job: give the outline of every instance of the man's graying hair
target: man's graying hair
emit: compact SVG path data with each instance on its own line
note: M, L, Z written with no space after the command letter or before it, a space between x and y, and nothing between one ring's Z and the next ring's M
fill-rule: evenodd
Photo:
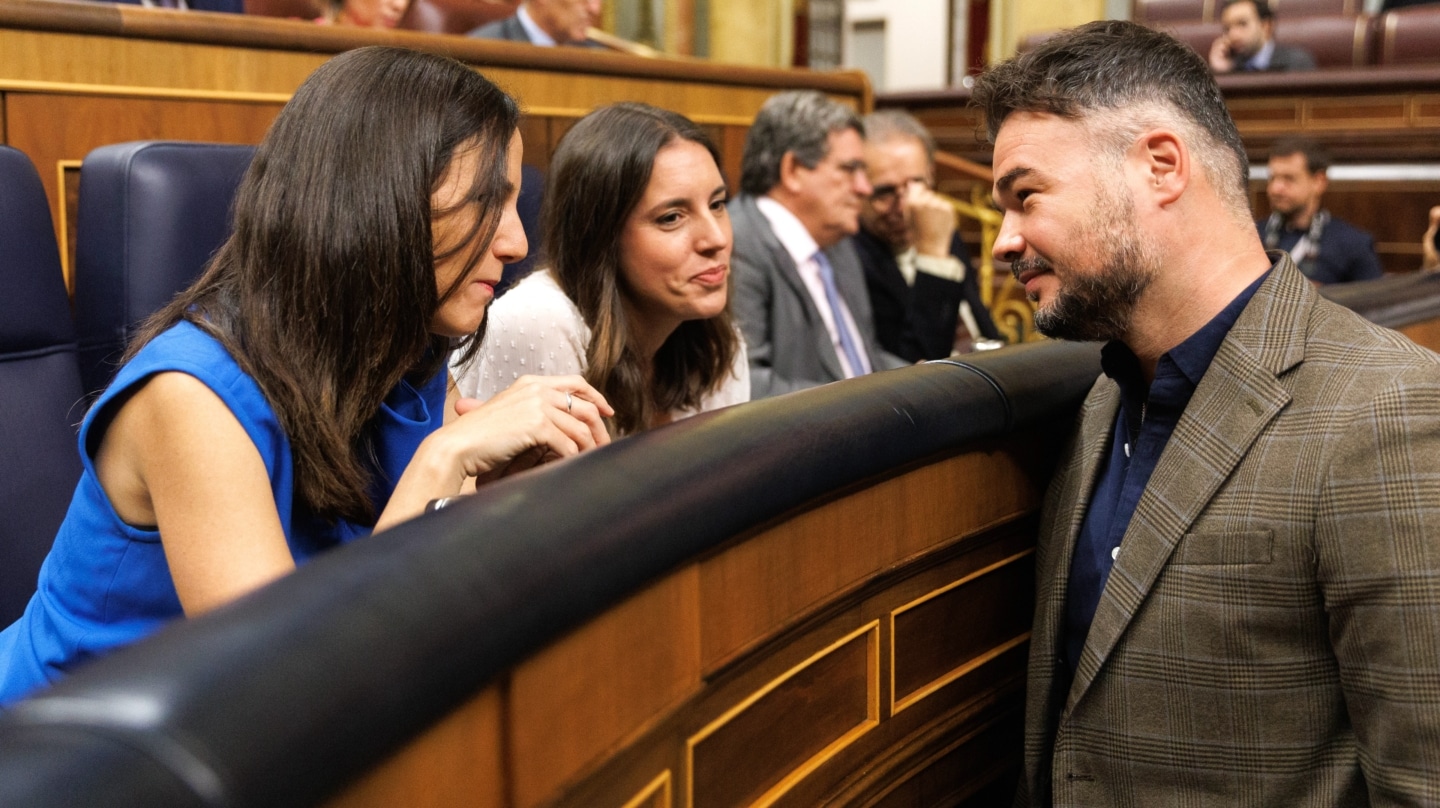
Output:
M828 135L852 128L863 137L865 131L862 121L855 112L816 91L792 91L778 94L767 100L757 115L748 133L742 160L741 189L743 193L757 196L767 193L779 183L782 158L786 152L794 152L796 161L808 168L815 168L829 152Z
M1096 132L1111 141L1119 156L1146 127L1162 122L1146 114L1106 115L1148 109L1167 117L1176 112L1197 158L1225 203L1248 216L1248 155L1208 66L1197 53L1171 36L1130 22L1100 20L1059 33L1031 50L992 68L977 79L971 101L984 112L989 139L993 142L1006 118L1016 111L1047 113L1072 120L1096 123Z
M936 146L934 138L925 126L910 113L897 109L882 109L867 115L863 120L865 126L867 139L873 143L880 143L894 139L908 137L919 141L925 150L927 159L933 168L935 158Z

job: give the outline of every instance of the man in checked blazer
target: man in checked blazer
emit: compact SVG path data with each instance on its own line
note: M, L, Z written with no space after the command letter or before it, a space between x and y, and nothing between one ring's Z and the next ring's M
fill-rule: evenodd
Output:
M847 238L858 230L862 199L871 193L863 157L863 123L853 111L815 91L777 93L763 105L748 133L742 159L741 195L728 205L733 227L732 306L748 347L752 396L757 399L909 364L878 346L869 295L856 249Z
M1041 517L1020 806L1343 806L1440 804L1440 357L1321 298L1283 253L1266 253L1249 218L1246 152L1204 62L1179 41L1132 23L1100 21L1064 33L981 76L973 92L993 140L996 201L1005 215L995 248L1038 304L1036 327L1053 337L1105 341L1102 368L1053 479Z

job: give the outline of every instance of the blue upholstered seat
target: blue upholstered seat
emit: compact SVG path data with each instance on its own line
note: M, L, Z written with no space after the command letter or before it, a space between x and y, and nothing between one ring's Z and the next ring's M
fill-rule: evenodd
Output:
M230 207L236 189L253 156L253 146L183 142L143 141L104 146L91 152L82 163L76 231L75 318L79 340L81 373L86 393L95 394L109 382L128 339L141 322L194 280L231 231Z
M11 147L0 146L0 516L0 627L18 618L34 589L38 570L65 512L81 470L76 444L75 428L83 413L78 405L82 393L77 364L76 343L49 206L38 175L27 156Z

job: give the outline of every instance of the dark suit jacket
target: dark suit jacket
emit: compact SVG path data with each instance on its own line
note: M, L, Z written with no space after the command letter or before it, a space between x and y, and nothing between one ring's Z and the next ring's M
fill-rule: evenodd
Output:
M531 43L529 36L516 15L512 16L483 25L470 31L465 35L476 38ZM575 43L575 47L600 48L604 47L595 42L588 40L581 43Z
M967 255L968 251L957 233L951 242L951 254L960 260L966 271L964 282L958 282L917 271L914 286L907 284L889 245L862 229L852 238L863 268L873 310L877 338L883 348L911 362L949 357L952 353L958 322L958 308L962 301L967 302L983 337L999 340L1000 335L983 303L975 273Z
M733 310L746 340L750 365L752 398L768 397L845 378L826 326L790 256L751 196L741 195L729 204L734 234L731 289ZM838 291L854 319L874 371L910 364L882 349L876 340L868 295L859 261L849 240L844 240L824 251L833 269Z
M1308 71L1317 69L1317 65L1312 55L1303 48L1283 45L1277 42L1268 66L1264 71L1268 72L1289 71ZM1258 72L1247 68L1242 64L1235 69L1240 72Z
M1072 552L1115 423L1119 387L1101 376L1085 403L1042 510L1037 557L1037 607L1031 639L1023 779L1017 804L1068 806L1343 806L1440 804L1440 407L1440 357L1323 299L1282 253L1279 260L1227 336L1177 424L1136 507L1103 592L1070 688L1061 660L1065 597Z
M1333 216L1325 227L1321 238L1319 255L1307 275L1313 280L1323 284L1369 280L1382 277L1384 272L1375 250L1373 239L1369 234ZM1288 251L1294 248L1304 233L1282 230L1277 248ZM1257 221L1257 229L1263 239L1265 233L1266 221Z

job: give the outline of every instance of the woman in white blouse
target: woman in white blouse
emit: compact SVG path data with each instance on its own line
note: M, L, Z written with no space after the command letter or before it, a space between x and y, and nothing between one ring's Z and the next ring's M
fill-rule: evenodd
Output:
M542 215L547 267L525 278L492 305L484 344L471 362L452 368L461 396L486 400L525 375L582 374L616 410L609 424L614 435L631 434L691 414L749 400L749 377L744 345L729 315L728 294L732 233L725 205L728 196L714 145L700 128L679 114L636 102L603 107L580 120L564 137L555 152Z

